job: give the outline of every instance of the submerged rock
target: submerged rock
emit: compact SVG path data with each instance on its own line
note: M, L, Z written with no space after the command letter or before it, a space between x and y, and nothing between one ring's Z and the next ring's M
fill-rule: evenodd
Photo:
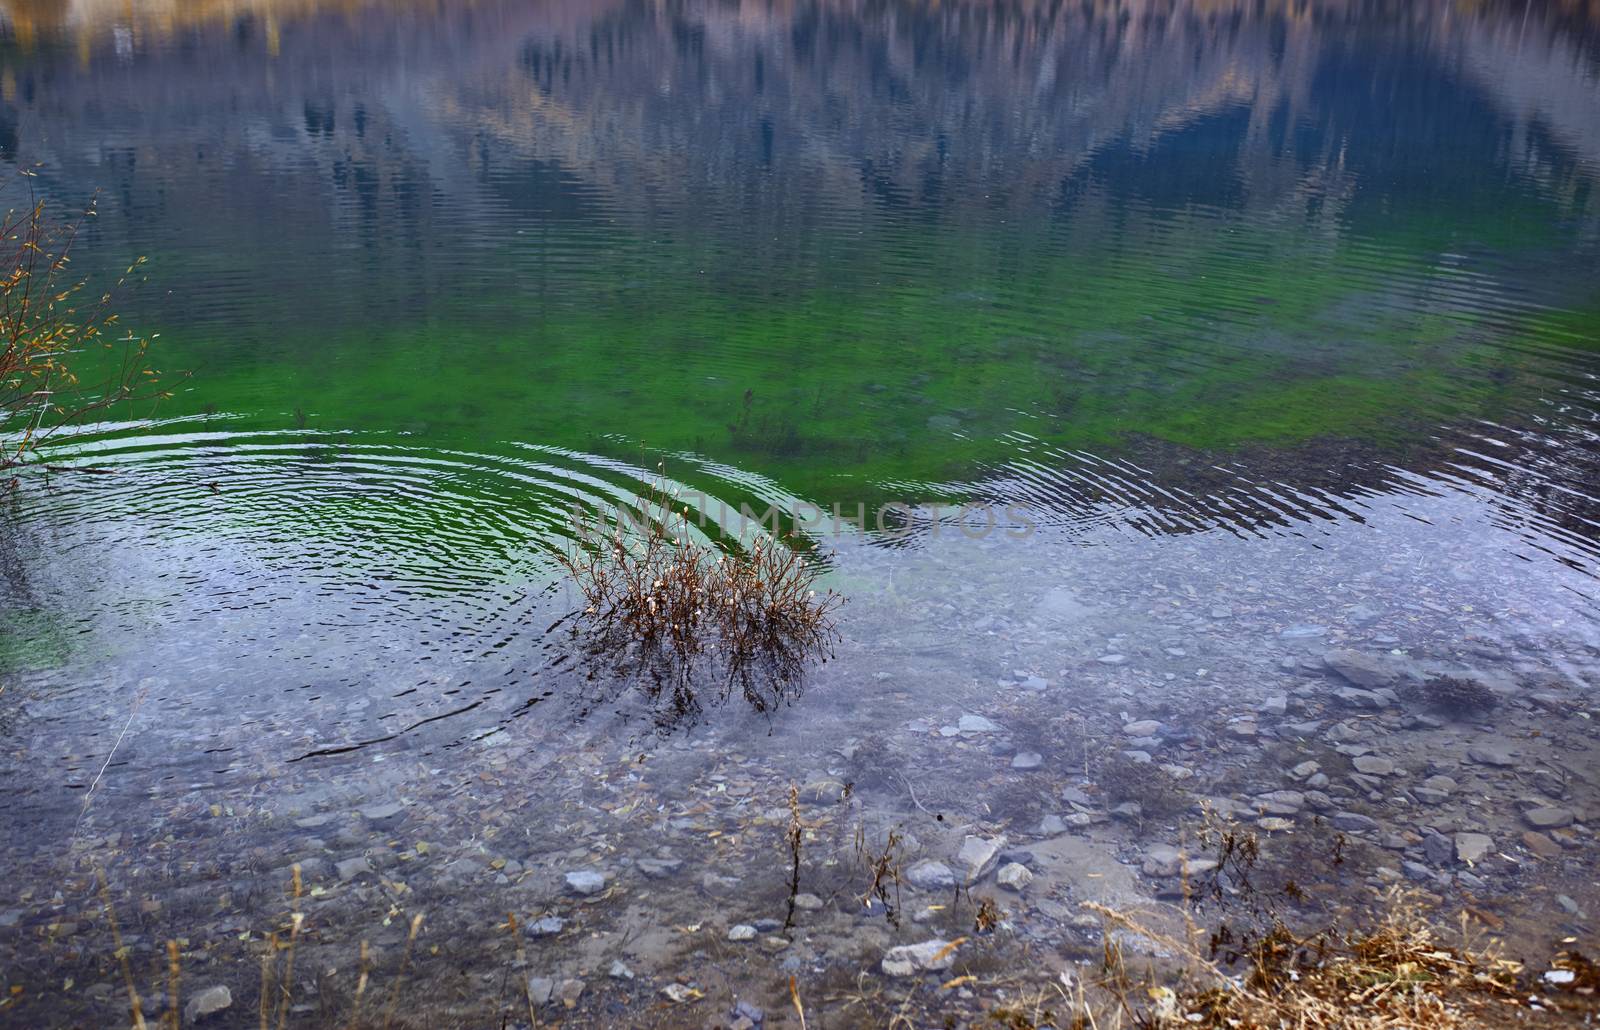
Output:
M1006 846L1008 842L1006 837L984 838L970 834L964 840L957 857L958 862L965 867L967 882L971 883L982 879L996 864L999 854Z
M1002 731L1002 726L982 716L968 714L960 717L957 723L957 729L962 733L993 733Z
M1351 650L1335 650L1324 656L1324 663L1328 670L1359 687L1369 690L1391 687L1399 681L1402 672L1395 663L1387 662L1382 659Z
M1485 857L1493 846L1493 840L1488 836L1480 833L1462 832L1455 835L1454 842L1456 859L1468 865L1475 865Z
M953 962L956 949L950 942L938 937L918 944L900 946L890 949L883 958L881 966L884 973L891 976L909 976L921 971L948 969Z
M956 881L953 871L945 864L936 860L926 859L913 864L906 872L905 879L915 887L928 890L953 887Z
M233 1003L230 989L223 985L216 985L206 988L193 995L184 1007L184 1017L187 1022L194 1022L228 1009Z
M585 896L596 894L604 888L606 880L604 874L593 870L582 870L567 873L564 878L569 890L574 893Z
M1557 807L1539 807L1523 813L1523 818L1529 825L1537 829L1555 829L1570 826L1575 820L1575 815L1571 810Z
M998 885L1019 893L1033 881L1033 874L1022 864L1014 862L1001 867L997 874Z

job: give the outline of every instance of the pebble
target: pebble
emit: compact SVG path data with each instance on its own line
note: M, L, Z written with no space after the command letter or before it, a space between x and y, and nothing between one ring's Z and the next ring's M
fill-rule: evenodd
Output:
M588 896L599 892L605 887L605 875L595 870L579 870L565 874L565 881L569 890L579 895Z
M948 969L953 963L956 949L950 942L940 938L935 938L918 944L898 946L887 951L880 965L884 973L891 976L910 976L919 971Z
M584 980L573 978L563 981L557 988L556 995L565 1007L572 1008L587 987Z
M1462 832L1456 834L1454 840L1456 859L1468 865L1475 865L1486 856L1493 845L1493 840L1488 836L1480 833Z
M1161 844L1152 847L1146 852L1141 868L1145 874L1152 877L1165 878L1175 877L1183 870L1184 856L1174 846Z
M743 942L754 940L758 933L754 926L747 924L739 924L732 927L728 932L727 937L728 941Z
M1162 727L1162 723L1157 720L1140 720L1124 724L1123 731L1126 735L1132 737L1149 737L1158 735Z
M205 988L192 996L184 1007L184 1017L186 1022L194 1022L230 1008L233 1002L230 989L224 985L216 985Z
M1334 650L1324 656L1324 663L1327 669L1358 687L1370 690L1392 686L1398 679L1400 671L1394 664L1375 657L1351 650Z
M390 828L398 823L406 812L406 806L399 803L381 803L360 808L360 814L367 823L377 829L385 829Z
M1067 829L1066 824L1059 815L1051 814L1042 818L1037 831L1041 836L1052 836L1064 833Z
M536 938L558 935L563 929L566 924L562 918L555 916L547 916L528 924L527 929L528 936Z
M335 866L336 874L341 882L348 881L360 875L372 872L372 867L365 856L358 856L337 862Z
M1388 759L1371 755L1365 755L1353 759L1352 765L1360 772L1367 775L1382 777L1392 775L1395 771L1394 763Z
M1467 754L1469 759L1477 763L1497 767L1508 767L1516 764L1516 760L1507 749L1499 745L1489 744L1481 744L1469 748Z
M912 865L905 873L905 879L915 887L929 890L954 887L956 881L953 871L944 863L930 859L924 859Z
M1289 772L1290 777L1296 780L1304 780L1320 771L1321 767L1319 762L1314 761L1307 761L1299 764L1294 767Z
M1039 768L1043 763L1042 755L1037 752L1020 752L1012 759L1011 768L1019 770L1031 770Z
M1002 732L1002 726L982 716L969 714L961 716L957 723L958 731L964 733L985 733Z
M634 979L634 974L628 966L620 960L613 961L608 970L608 974L612 979L623 980L630 980Z
M1523 819L1531 826L1537 829L1556 829L1569 826L1574 822L1575 816L1571 810L1557 807L1540 807L1528 811L1523 814Z
M1260 795L1256 798L1258 810L1268 815L1281 816L1291 816L1300 812L1305 805L1305 795L1299 791L1279 790Z
M956 859L967 870L967 882L971 883L982 879L996 863L1000 852L1005 848L1008 842L1006 837L984 838L970 834L965 838Z
M1378 824L1370 817L1357 813L1345 811L1335 813L1329 820L1335 828L1348 832L1365 832L1375 830Z
M546 1004L553 998L556 987L556 982L550 978L539 976L529 977L527 983L528 995L534 1005L539 1006Z
M1425 836L1423 842L1423 850L1426 857L1433 865L1440 866L1448 865L1453 859L1455 852L1454 842L1448 837L1441 834L1432 833Z
M1033 875L1023 864L1013 862L1000 868L997 874L998 885L1019 893L1033 881Z
M1522 835L1522 841L1529 851L1543 859L1556 859L1562 857L1563 851L1562 847L1549 837L1544 834L1534 831L1525 831Z
M637 868L648 878L657 879L665 878L677 873L682 868L682 860L676 859L639 859L636 863Z
M1099 663L1111 665L1119 665L1126 662L1126 656L1118 653L1103 654L1096 659Z

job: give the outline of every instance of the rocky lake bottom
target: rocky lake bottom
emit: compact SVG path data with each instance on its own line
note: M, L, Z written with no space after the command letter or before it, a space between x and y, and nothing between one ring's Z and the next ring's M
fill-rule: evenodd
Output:
M851 598L838 651L786 705L759 715L735 700L676 723L550 664L528 688L488 682L446 662L422 678L402 659L338 696L332 725L311 721L327 702L185 712L182 683L129 659L107 676L128 688L69 716L40 671L10 683L8 898L0 913L13 1025L111 1025L129 1012L110 913L149 1017L163 1010L169 939L179 942L184 1003L209 1025L256 1025L267 934L296 939L290 1011L297 1018L342 1019L354 999L399 1025L685 1025L797 1025L789 978L812 1025L881 1025L897 1011L970 1019L1081 976L1101 958L1109 931L1128 954L1160 955L1159 945L1107 927L1088 902L1170 925L1187 911L1203 926L1271 910L1303 926L1375 909L1389 888L1408 888L1446 923L1462 914L1535 969L1570 941L1593 941L1599 901L1592 858L1600 791L1593 703L1600 667L1577 579L1532 575L1461 498L1414 499L1355 525L1271 535L1208 533L1150 541L1117 532L841 550L839 568L878 585ZM408 732L374 736L362 723L413 690L436 692L441 717L409 716ZM1257 880L1216 848L1222 825L1258 844ZM218 628L219 655L254 632ZM1446 545L1424 523L1445 520L1459 530ZM241 680L267 674L240 650ZM798 879L789 834L799 820Z

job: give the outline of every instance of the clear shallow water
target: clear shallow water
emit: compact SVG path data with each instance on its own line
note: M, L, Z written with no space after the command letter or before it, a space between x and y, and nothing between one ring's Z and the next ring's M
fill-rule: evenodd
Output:
M453 920L455 968L498 969L494 920L558 910L585 932L528 945L551 976L588 975L622 955L648 979L587 995L588 1019L702 965L671 931L711 903L746 921L770 916L784 888L773 860L787 782L852 781L860 793L815 815L840 854L854 824L911 826L920 849L940 857L957 825L1029 840L1071 787L1110 809L1114 776L1125 722L1154 717L1174 728L1154 751L1193 795L1247 800L1320 749L1362 747L1450 770L1488 805L1429 810L1427 826L1368 784L1329 794L1397 835L1485 830L1513 849L1528 796L1575 806L1579 823L1597 795L1586 710L1595 684L1600 301L1600 54L1587 8L861 5L261 5L9 10L0 81L0 153L65 204L102 191L79 266L93 272L148 254L149 281L121 306L193 380L171 403L57 440L50 459L116 473L31 475L6 499L0 661L8 775L0 821L33 844L15 851L13 945L84 908L81 927L28 964L29 1011L91 1012L106 999L57 988L62 968L107 954L80 878L105 863L125 904L162 900L144 934L234 941L198 949L195 976L218 978L282 912L281 871L293 858L320 864L322 939L342 967L393 906ZM849 595L838 655L770 717L727 704L671 720L632 685L582 669L560 624L576 604L553 558L571 543L570 505L629 501L659 463L702 507L867 508L867 530L820 534L831 585ZM1484 677L1505 696L1499 717L1417 726L1413 707L1345 720L1322 655L1340 648ZM731 954L727 990L756 991L780 968L818 978L876 963L891 928L846 906L783 956ZM1437 889L1542 898L1500 913L1555 926L1572 868L1545 860L1473 883L1439 862ZM972 502L1020 513L1032 532L970 540L950 523L879 531L879 506ZM1087 833L1113 871L1180 825L1173 813ZM1486 772L1464 756L1486 727L1523 750L1517 773ZM601 865L621 896L579 907L561 874ZM1017 939L1069 951L1048 910L1019 911ZM664 881L640 875L636 859L665 849L685 867ZM850 897L844 864L814 869L819 895ZM942 735L964 712L994 719L1001 734ZM411 893L333 866L360 855ZM1093 885L1066 877L1056 898L1082 900ZM404 815L367 820L361 808L391 801ZM1031 749L1045 772L1009 771Z

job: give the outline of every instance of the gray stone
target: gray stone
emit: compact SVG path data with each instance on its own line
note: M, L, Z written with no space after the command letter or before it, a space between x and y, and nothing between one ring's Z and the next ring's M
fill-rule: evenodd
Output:
M754 926L747 924L739 924L732 927L727 934L727 939L736 942L745 942L754 940L758 932Z
M1471 747L1467 752L1468 758L1474 762L1495 767L1507 767L1515 765L1517 760L1505 747L1497 744L1482 744Z
M1575 816L1571 810L1557 807L1539 807L1523 813L1523 818L1529 825L1537 829L1555 829L1569 826L1574 822Z
M371 865L365 856L356 856L356 857L339 861L335 864L336 874L340 881L348 881L358 876L372 872Z
M987 733L1002 732L1002 726L980 715L969 714L961 716L957 723L958 730L963 733Z
M953 964L956 948L944 939L935 938L918 944L898 946L889 950L882 960L883 973L892 976L909 976L920 971L947 969Z
M615 960L610 966L608 970L608 974L612 979L623 980L630 980L634 979L634 975L630 968L620 960Z
M1006 837L985 838L970 835L965 838L956 859L966 869L966 882L973 883L983 878L993 867L997 861L1000 851L1004 849L1008 842Z
M397 802L370 805L360 809L360 815L371 826L376 829L388 829L399 823L406 812L406 806Z
M843 800L847 786L841 781L829 779L819 779L808 783L799 790L799 799L807 804L822 805L836 804Z
M1159 878L1168 878L1178 876L1183 867L1183 856L1174 846L1163 844L1153 846L1147 851L1141 867L1146 875Z
M1162 725L1159 721L1146 719L1124 724L1123 731L1129 737L1149 737L1156 736L1160 733Z
M1409 879L1419 882L1427 882L1433 880L1435 875L1432 869L1424 864L1412 861L1403 861L1402 870Z
M1067 828L1066 824L1059 815L1051 814L1043 817L1038 828L1038 833L1042 836L1053 836L1066 832Z
M905 873L906 880L915 887L928 890L955 887L955 875L946 864L932 859L924 859L912 865Z
M563 1004L570 1005L575 1004L585 990L586 985L584 980L574 978L562 981L556 990L556 996Z
M184 1008L184 1017L186 1022L195 1022L227 1009L233 1004L230 988L223 985L215 985L206 988L191 996Z
M997 883L1001 886L1016 892L1022 891L1033 879L1033 875L1023 864L1013 862L1000 868L997 874Z
M565 924L562 918L555 916L547 916L528 924L527 929L528 936L536 938L558 935L563 929Z
M1296 780L1304 780L1320 771L1321 767L1319 762L1313 761L1307 761L1298 764L1289 771L1290 777Z
M1125 663L1127 659L1124 655L1116 653L1101 655L1096 659L1099 663L1111 665L1119 665Z
M1436 866L1445 866L1450 864L1454 857L1455 851L1454 843L1450 838L1438 833L1430 833L1423 838L1423 851L1429 862Z
M1352 832L1368 832L1376 829L1378 824L1370 817L1357 813L1345 811L1334 813L1330 820L1333 826L1341 831Z
M603 873L593 870L581 870L566 873L564 878L568 888L573 893L585 896L593 895L604 889L606 878Z
M648 878L657 879L667 878L677 873L682 868L682 861L678 859L639 859L636 864L640 872Z
M824 903L820 897L810 893L801 893L794 896L794 905L797 910L808 911L816 911L824 907Z
M1483 859L1493 846L1493 840L1488 836L1480 833L1463 832L1455 834L1454 841L1456 859L1470 866L1474 865Z
M1275 716L1282 716L1287 713L1288 701L1287 695L1281 694L1274 694L1266 698L1257 708L1260 713Z
M1042 755L1036 752L1020 752L1012 759L1011 768L1019 770L1031 770L1038 769L1042 764Z
M1388 759L1373 755L1365 755L1354 758L1352 763L1356 770L1366 775L1382 777L1392 775L1395 771L1394 763Z
M1346 650L1335 650L1323 657L1326 668L1359 688L1370 690L1392 686L1399 681L1401 671L1395 663L1354 651Z
M1386 704L1382 696L1373 691L1354 687L1344 687L1335 691L1334 696L1342 703L1350 707L1375 710L1384 708Z
M1305 803L1305 795L1299 791L1279 790L1259 795L1256 800L1258 809L1267 815L1284 816L1291 816L1300 812Z
M556 983L552 978L538 976L528 978L527 985L529 998L535 1006L541 1006L548 1003L554 995Z

